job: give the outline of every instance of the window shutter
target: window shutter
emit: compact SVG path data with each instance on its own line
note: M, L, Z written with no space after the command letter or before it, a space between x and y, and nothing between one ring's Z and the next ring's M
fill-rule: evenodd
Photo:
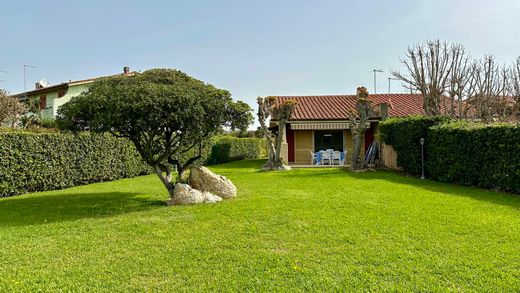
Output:
M41 97L40 95L40 110L42 110L46 108L46 95L42 95Z

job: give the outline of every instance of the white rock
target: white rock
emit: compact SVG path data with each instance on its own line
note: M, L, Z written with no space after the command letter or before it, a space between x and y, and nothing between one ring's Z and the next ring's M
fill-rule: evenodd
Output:
M195 204L204 202L205 197L201 191L194 189L190 186L186 184L177 183L174 188L173 197L168 201L168 205L184 205Z
M192 187L205 192L209 192L224 199L236 197L236 193L237 191L235 186L227 177L220 175L214 173L205 167L192 167L190 174L189 182Z
M209 192L203 192L204 198L204 203L216 203L222 201L222 198Z
M223 200L222 198L213 194L209 192L203 192L199 190L193 188L187 184L179 183L175 185L173 197L166 203L169 205L186 205L204 203L216 203Z

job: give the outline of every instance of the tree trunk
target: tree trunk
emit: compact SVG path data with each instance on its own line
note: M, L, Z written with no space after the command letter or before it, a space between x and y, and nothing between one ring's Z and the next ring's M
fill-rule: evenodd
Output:
M362 133L358 130L354 130L353 128L352 132L353 146L353 151L351 169L354 170L359 170L360 168L359 155L360 155L362 139L361 138Z
M291 167L287 166L281 157L281 152L282 144L285 133L286 123L286 119L280 119L278 127L278 133L275 140L274 147L271 141L269 142L271 147L272 153L270 150L269 158L267 162L262 167L263 170L289 170Z
M171 171L169 167L164 165L153 165L154 169L157 175L167 190L170 197L170 198L173 197L173 193L175 185L171 183L172 176ZM166 175L164 174L166 171Z

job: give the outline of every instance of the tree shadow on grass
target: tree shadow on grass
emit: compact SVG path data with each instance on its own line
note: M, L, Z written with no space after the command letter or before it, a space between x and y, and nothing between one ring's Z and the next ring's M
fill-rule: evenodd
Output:
M476 187L466 186L428 180L424 180L391 171L382 170L361 172L353 172L349 170L343 170L347 176L362 180L382 180L404 185L408 185L433 192L442 193L448 195L468 197L476 200L485 201L494 204L511 207L516 209L520 209L520 195L483 189Z
M164 206L164 202L146 197L139 193L117 192L110 192L102 193L62 193L55 195L26 195L9 198L0 201L0 227L11 227L31 225L37 225L60 222L73 221L88 218L98 218L109 217L121 214L158 208Z

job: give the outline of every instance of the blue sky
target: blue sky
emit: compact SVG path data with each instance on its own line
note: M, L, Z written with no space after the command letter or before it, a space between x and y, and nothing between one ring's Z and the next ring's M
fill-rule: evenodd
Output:
M0 11L0 69L10 73L0 73L0 87L15 93L23 90L23 64L34 65L38 68L28 70L27 81L30 90L39 79L44 78L53 84L65 81L119 73L126 64L133 70L144 70L156 67L177 68L195 77L231 91L235 98L245 100L254 107L256 96L277 95L338 94L354 93L357 86L364 85L373 91L372 68L380 68L386 71L378 76L378 92L386 92L389 69L400 69L399 58L403 56L408 45L433 38L462 43L477 57L493 52L499 62L510 62L520 55L520 1L417 1L400 0L394 1L160 1L3 1ZM392 92L403 92L402 88L395 81Z

